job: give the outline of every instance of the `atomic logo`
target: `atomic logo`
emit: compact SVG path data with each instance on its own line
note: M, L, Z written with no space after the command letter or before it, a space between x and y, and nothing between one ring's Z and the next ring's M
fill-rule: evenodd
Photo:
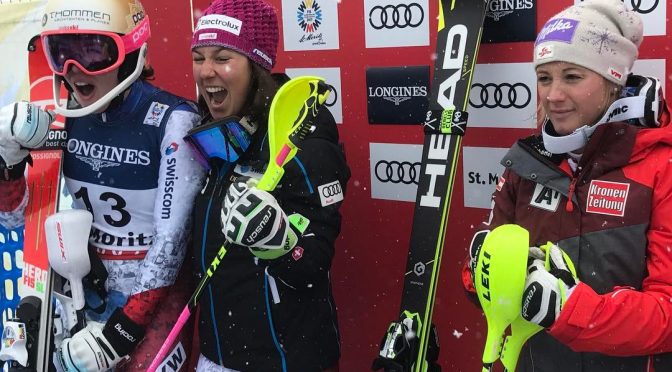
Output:
M177 143L173 142L167 147L165 153L166 155L170 155L178 151L179 146Z
M322 11L318 3L314 0L305 0L301 2L297 11L297 21L299 25L305 32L309 33L313 33L318 29L322 22Z

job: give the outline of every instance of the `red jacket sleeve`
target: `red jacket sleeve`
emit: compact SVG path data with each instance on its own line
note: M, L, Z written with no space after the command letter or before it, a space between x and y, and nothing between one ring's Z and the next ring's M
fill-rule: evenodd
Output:
M652 171L657 173L653 180L652 213L648 232L647 265L648 276L643 281L641 291L632 288L616 287L609 293L599 295L587 285L579 284L573 292L553 327L549 330L550 334L576 351L601 353L618 356L645 355L672 351L672 217L672 166L669 161L672 155L672 151L668 150L650 154L646 159Z
M0 212L12 212L20 205L23 200L26 188L26 181L24 177L18 178L20 179L10 181L0 180Z

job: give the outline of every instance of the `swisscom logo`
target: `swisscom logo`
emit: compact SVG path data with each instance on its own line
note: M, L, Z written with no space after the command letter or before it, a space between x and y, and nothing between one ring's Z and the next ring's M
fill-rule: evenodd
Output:
M177 143L173 142L167 147L165 153L167 156L172 154L178 151L179 146Z

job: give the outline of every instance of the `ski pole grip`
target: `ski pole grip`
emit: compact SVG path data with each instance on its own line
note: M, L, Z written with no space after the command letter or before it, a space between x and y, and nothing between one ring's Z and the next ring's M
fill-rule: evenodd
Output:
M90 212L83 210L74 209L55 213L45 219L45 228L48 252L48 258L50 266L53 270L70 282L75 309L80 310L84 308L85 300L82 279L89 273L91 266L88 251L88 240L93 218Z

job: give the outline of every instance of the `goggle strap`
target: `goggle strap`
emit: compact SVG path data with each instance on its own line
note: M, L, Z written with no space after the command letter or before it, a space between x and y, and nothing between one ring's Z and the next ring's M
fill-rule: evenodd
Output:
M149 17L145 16L141 22L129 33L121 37L125 51L125 55L138 49L147 42L151 34L150 29Z

